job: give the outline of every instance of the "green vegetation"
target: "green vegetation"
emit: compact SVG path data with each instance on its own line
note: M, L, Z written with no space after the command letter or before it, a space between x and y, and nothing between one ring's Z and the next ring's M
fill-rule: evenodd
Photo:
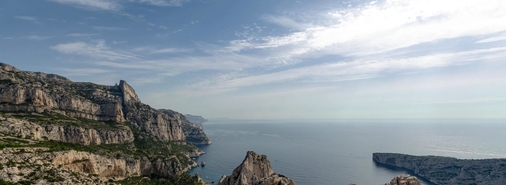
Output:
M198 182L198 180L196 176L189 176L191 175L185 173L177 177L170 179L161 178L156 176L146 177L131 177L121 181L117 182L124 185L136 185L140 184L147 185L205 185L202 183Z
M1 178L0 181L0 185L16 185L16 183L14 183L2 180Z

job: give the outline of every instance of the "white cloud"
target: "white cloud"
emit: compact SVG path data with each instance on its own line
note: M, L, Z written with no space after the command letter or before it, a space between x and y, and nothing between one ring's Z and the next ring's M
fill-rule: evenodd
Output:
M95 34L79 33L73 33L65 35L68 37L87 37L99 35L100 34Z
M466 0L457 2L448 0L413 0L409 1L399 0L390 0L366 5L359 8L353 8L333 11L329 13L333 24L327 25L316 25L300 31L281 36L273 36L232 41L230 47L241 50L262 48L269 49L282 47L286 58L302 57L306 54L326 55L328 54L360 57L375 54L379 54L398 49L405 48L419 44L453 38L486 36L494 33L506 31L506 17L506 4L501 0L493 0L485 2L477 0ZM268 21L278 20L271 17ZM310 24L303 22L299 24Z
M31 21L37 21L38 19L34 17L30 16L16 16L15 18L17 19Z
M314 27L314 25L310 23L308 23L298 22L288 17L284 16L279 16L267 15L262 17L263 20L280 25L286 27L290 28L295 29L303 30L309 28Z
M190 0L132 0L130 1L136 2L148 4L156 6L182 6L182 4L189 1Z
M61 74L65 76L86 76L102 74L112 72L109 70L102 69L96 68L58 68L56 69L62 72Z
M477 41L476 43L486 43L493 42L502 41L506 40L506 33L498 36L491 37Z
M25 36L24 38L30 40L44 40L49 39L54 37L52 36L48 36L32 35L27 35L29 36Z
M64 4L74 5L86 8L105 10L107 10L116 11L121 9L121 5L116 1L112 0L49 0L51 1Z
M110 60L125 60L138 59L135 55L119 51L115 51L106 46L105 41L99 40L94 44L90 44L83 42L76 42L63 44L59 44L50 48L59 52L67 54L74 54L94 58Z
M161 49L153 51L151 52L155 53L187 53L192 51L191 49L179 48L163 48L165 49Z
M128 29L119 27L115 27L99 26L92 26L92 29L99 31L121 31L130 30Z
M442 101L438 102L420 103L423 104L462 104L475 103L492 102L499 102L506 101L506 98L481 98L479 99L472 99L460 100Z
M506 47L502 48L496 48L468 51L456 53L448 53L406 58L358 59L353 61L347 62L332 63L291 69L278 72L254 76L250 76L231 79L227 79L222 81L206 81L192 85L191 88L216 89L227 89L232 90L241 87L283 82L291 81L306 82L323 82L344 81L379 77L389 73L394 73L399 71L403 72L436 67L443 67L451 65L464 64L471 62L497 61L506 58Z

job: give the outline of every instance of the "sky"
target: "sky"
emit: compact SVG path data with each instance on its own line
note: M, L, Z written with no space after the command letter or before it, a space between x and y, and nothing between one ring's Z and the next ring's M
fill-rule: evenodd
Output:
M87 81L111 86L123 79L133 86L142 101L156 108L165 108L209 118L262 119L442 119L450 118L463 119L506 119L506 0L383 0L373 1L351 0L99 0L1 0L0 5L0 61L14 66L22 70L59 74L75 81Z

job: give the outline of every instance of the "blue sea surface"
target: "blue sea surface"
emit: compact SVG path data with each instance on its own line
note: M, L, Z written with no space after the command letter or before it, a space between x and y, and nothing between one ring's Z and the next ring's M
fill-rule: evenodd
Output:
M243 160L247 151L254 151L258 153L267 155L275 172L282 174L292 179L300 185L308 185L329 184L346 185L353 183L360 185L369 185L380 184L388 182L394 177L401 174L410 174L407 171L375 165L372 159L372 152L383 152L400 153L414 155L433 155L463 158L506 158L506 122L502 120L353 120L327 121L320 120L312 121L287 121L228 120L226 121L214 121L204 123L204 130L213 143L209 145L198 146L207 153L197 158L197 162L205 161L207 165L193 169L189 173L199 173L205 181L209 182L213 180L217 183L221 175L229 175ZM430 184L424 180L423 184Z

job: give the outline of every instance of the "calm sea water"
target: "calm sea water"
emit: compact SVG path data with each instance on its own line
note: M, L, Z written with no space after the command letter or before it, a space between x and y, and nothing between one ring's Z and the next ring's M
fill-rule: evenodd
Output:
M460 158L506 158L506 122L502 120L386 120L377 121L371 120L327 121L248 121L217 121L204 123L204 128L208 137L213 141L213 145L199 146L206 154L198 158L197 162L206 161L206 166L193 169L189 173L199 173L208 183L213 179L216 183L223 174L230 175L235 168L240 164L249 150L267 155L275 172L285 175L294 180L300 185L308 185L329 184L346 185L353 183L360 185L374 185L388 182L395 176L409 172L375 165L372 159L372 152L391 152L415 155L431 155L448 156Z

